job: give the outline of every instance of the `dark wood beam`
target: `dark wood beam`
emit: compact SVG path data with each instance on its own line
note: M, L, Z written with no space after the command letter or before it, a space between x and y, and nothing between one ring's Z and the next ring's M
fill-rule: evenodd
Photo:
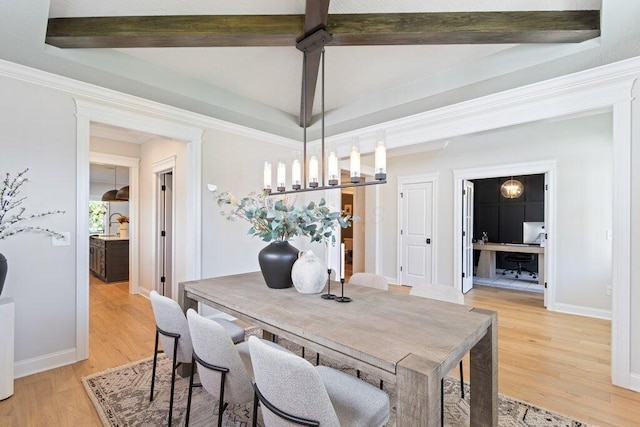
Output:
M437 44L544 43L580 42L600 36L600 10L581 11L465 12L386 14L365 14L329 15L325 26L334 37L330 45L363 45ZM294 46L300 37L314 32L320 24L310 20L307 32L306 17L301 15L199 15L195 16L162 16L59 18L49 19L45 43L63 48L173 47L252 46ZM316 7L327 0L309 1Z
M312 112L320 66L320 62L323 49L315 47L306 51L306 74L303 66L302 75L301 103L299 119L300 126L311 126ZM301 41L315 33L319 29L327 27L328 17L329 0L306 0L306 4L304 24L304 35L297 40ZM305 91L307 96L302 96Z
M600 10L589 10L585 11L543 11L521 12L459 12L396 14L364 14L330 15L327 31L334 36L330 45L337 46L366 45L409 45L432 44L495 44L528 43L575 43L598 37L600 33Z

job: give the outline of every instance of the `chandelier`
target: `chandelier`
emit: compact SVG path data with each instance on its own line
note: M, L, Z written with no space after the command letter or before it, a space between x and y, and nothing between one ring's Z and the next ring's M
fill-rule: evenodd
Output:
M263 188L268 194L284 194L381 184L386 183L386 160L385 131L381 130L376 133L375 156L375 169L374 180L367 182L361 172L360 153L358 137L354 137L350 152L350 178L348 183L340 183L340 172L338 161L337 150L333 146L329 151L328 156L325 157L325 46L333 38L322 28L297 43L297 48L303 52L303 76L302 93L303 117L306 118L307 94L305 82L307 78L307 52L322 48L321 57L322 76L321 83L321 137L320 158L312 153L307 162L307 128L306 119L303 119L303 149L301 157L296 153L291 163L291 189L287 191L286 184L287 168L285 159L278 160L276 170L276 193L272 192L272 163L268 160L264 162Z
M523 194L524 188L523 184L519 180L515 180L512 178L503 183L500 188L501 195L508 199L514 199L519 198Z

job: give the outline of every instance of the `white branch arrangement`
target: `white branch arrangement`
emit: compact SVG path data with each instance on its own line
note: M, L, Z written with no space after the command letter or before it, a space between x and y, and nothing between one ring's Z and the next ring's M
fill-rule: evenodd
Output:
M60 233L45 227L22 225L21 222L56 214L66 213L58 210L44 212L39 214L35 214L25 215L26 208L21 206L26 197L20 197L20 187L29 180L25 176L29 169L27 168L22 172L18 173L13 179L8 172L5 178L0 185L0 241L12 236L24 232L40 232L59 237L65 237ZM9 212L15 209L16 211L12 214Z

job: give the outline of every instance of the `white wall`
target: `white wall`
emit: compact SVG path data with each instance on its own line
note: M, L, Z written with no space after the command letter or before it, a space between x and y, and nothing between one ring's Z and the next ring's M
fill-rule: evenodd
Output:
M202 155L203 185L203 236L202 277L212 277L259 270L258 252L268 244L258 238L248 235L249 224L241 219L235 222L227 221L222 215L213 195L207 189L207 184L217 184L219 194L224 191L229 191L239 198L245 196L251 192L258 192L262 191L264 161L269 157L274 165L279 154L286 156L291 155L291 149L262 141L217 130L207 130L203 137Z
M606 294L606 287L612 285L611 241L606 239L606 231L612 229L612 126L610 113L555 122L538 123L454 139L444 150L388 158L389 183L383 189L382 203L379 207L383 224L383 274L394 278L396 273L397 223L397 176L439 172L437 243L437 279L439 283L453 283L453 268L453 169L459 169L542 160L557 160L557 219L555 239L557 246L556 302L606 310L611 308L611 299Z
M13 297L16 303L15 358L17 376L23 375L32 365L26 362L41 363L39 359L53 354L53 363L64 363L65 358L74 356L75 341L76 283L75 271L76 171L76 123L74 102L71 96L62 92L0 76L0 173L17 173L29 166L29 182L23 186L22 195L27 197L23 205L32 213L58 209L67 213L33 221L40 225L71 234L70 246L52 247L50 238L40 234L24 234L0 241L0 251L8 258L9 268L3 297Z

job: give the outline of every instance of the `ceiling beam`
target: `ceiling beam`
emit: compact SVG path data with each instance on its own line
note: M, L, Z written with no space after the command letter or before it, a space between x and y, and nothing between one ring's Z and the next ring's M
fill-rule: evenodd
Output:
M585 41L600 36L600 11L596 10L578 11L465 12L358 14L331 14L326 21L326 30L334 36L329 45L338 46L363 45L446 44L544 43L568 43ZM307 31L306 17L302 15L208 15L182 16L139 16L64 18L50 18L45 43L63 48L185 47L246 46L294 46L302 34L307 35L318 29L318 25L308 25L311 29ZM306 1L310 3L328 3L328 0Z
M312 112L320 66L320 61L324 44L311 46L306 48L299 47L304 44L304 40L312 37L320 29L326 28L328 19L329 0L306 0L306 4L304 24L304 35L297 39L298 43L298 48L306 53L306 73L303 65L302 76L301 103L299 119L299 125L307 127L311 125L312 117ZM306 96L302 96L303 92Z

